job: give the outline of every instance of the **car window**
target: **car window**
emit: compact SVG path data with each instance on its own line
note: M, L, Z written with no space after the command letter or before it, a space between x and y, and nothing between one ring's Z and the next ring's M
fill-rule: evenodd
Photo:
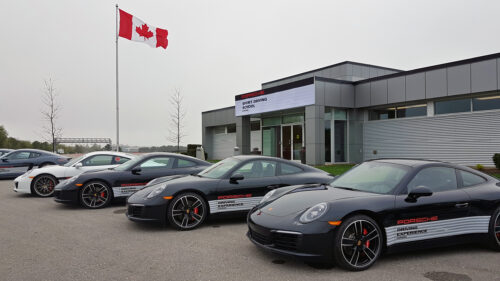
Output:
M197 164L194 162L183 159L178 159L177 166L179 168L183 168L196 166Z
M483 177L476 175L472 173L461 170L458 170L460 174L462 179L463 187L467 187L477 185L486 182L486 178L485 180Z
M113 163L116 164L122 164L130 160L130 158L125 157L115 156L114 159Z
M29 159L30 158L36 158L41 156L41 154L40 153L32 152L31 151Z
M299 173L303 171L301 168L291 165L283 163L280 164L281 169L280 174L283 175L294 174Z
M428 188L433 192L439 192L457 189L457 180L456 176L455 169L446 167L429 167L431 168L426 168L418 172L408 185L408 192L420 186L424 186Z
M82 165L85 166L96 166L111 165L113 158L113 156L109 155L97 155L90 157L82 161Z
M15 153L14 153L7 158L9 159L28 159L30 156L30 152L17 152Z
M235 171L232 175L239 174L243 175L245 179L250 178L258 178L275 176L276 166L276 162L272 161L267 161L257 160L255 161L251 161L245 164Z
M172 158L168 157L156 157L145 161L140 166L141 169L147 169L166 168L171 166L171 164Z

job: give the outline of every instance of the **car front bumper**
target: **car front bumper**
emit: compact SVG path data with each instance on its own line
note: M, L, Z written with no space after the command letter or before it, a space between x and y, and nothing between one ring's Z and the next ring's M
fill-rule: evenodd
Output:
M163 224L167 223L166 222L166 204L158 205L149 205L139 204L127 203L127 210L126 214L127 218L132 221L139 222L155 222Z
M320 221L304 224L293 223L296 217L294 216L284 218L274 217L258 211L249 213L247 220L248 228L247 237L258 247L268 251L283 255L292 256L306 261L317 262L331 262L333 257L333 238L336 227L330 225L326 222Z
M74 204L78 204L79 202L79 189L75 188L67 189L58 189L56 185L56 188L54 192L54 201L58 202L59 203Z
M31 185L32 179L28 178L30 177L24 177L20 176L15 179L14 180L14 186L13 190L16 192L23 193L31 193Z

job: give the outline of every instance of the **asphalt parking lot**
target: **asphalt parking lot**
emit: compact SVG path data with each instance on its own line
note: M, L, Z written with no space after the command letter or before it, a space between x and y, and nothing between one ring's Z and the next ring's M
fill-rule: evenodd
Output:
M476 245L413 252L385 256L369 270L362 272L347 272L336 268L312 266L292 259L260 251L246 237L245 219L213 220L195 231L179 232L168 228L132 223L124 216L125 208L123 203L114 204L109 208L97 210L88 210L56 204L52 198L38 198L13 192L11 186L13 181L0 181L0 280L302 280L500 280L500 254Z

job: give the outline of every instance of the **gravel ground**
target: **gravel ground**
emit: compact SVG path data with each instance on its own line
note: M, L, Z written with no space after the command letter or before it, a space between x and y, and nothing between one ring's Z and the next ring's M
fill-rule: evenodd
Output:
M313 267L302 262L261 251L245 238L246 226L244 218L239 219L213 220L195 231L181 232L157 226L132 223L124 216L125 208L124 203L116 203L107 209L89 210L66 206L55 203L52 198L38 198L12 192L12 181L0 181L0 280L235 280L433 280L437 281L454 280L500 280L500 254L476 245L470 245L382 256L381 260L367 271L353 273L330 267Z

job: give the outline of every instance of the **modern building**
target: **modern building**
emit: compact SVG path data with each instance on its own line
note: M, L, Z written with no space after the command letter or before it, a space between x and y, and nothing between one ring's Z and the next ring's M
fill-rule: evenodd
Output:
M406 71L348 61L261 84L263 89L235 96L235 106L202 112L202 142L209 159L222 159L233 155L236 146L242 154L248 154L255 150L265 155L301 161L301 149L305 146L305 159L307 164L342 163L357 163L368 159L396 157L401 158L427 158L468 165L482 164L492 166L492 155L500 152L500 53Z

